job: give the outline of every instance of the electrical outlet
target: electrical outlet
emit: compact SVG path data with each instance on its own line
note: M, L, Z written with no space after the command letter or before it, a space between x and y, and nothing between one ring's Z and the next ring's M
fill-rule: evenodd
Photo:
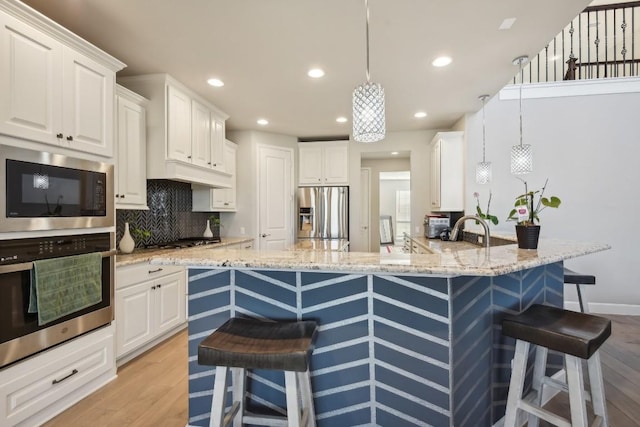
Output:
M240 235L245 235L245 231L246 233L245 227L240 227Z
M477 238L478 242L478 244L483 244L483 242L484 236L480 236L480 234Z
M415 226L415 233L419 233L420 231L420 226Z

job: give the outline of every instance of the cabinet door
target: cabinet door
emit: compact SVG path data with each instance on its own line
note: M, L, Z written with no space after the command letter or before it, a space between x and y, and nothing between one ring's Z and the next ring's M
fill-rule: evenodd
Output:
M116 338L116 358L135 349L154 338L153 311L153 303L152 282L147 281L116 291L115 296Z
M145 209L147 202L146 191L146 149L145 108L127 99L118 97L117 102L117 139L118 143L117 154L117 172L116 207L135 205Z
M63 102L64 138L69 148L109 157L113 157L113 126L115 79L115 74L104 66L69 48L63 46Z
M192 106L191 110L192 118L192 138L191 142L192 158L192 163L204 167L210 167L211 163L211 125L210 112L208 108L195 100L192 100Z
M57 145L59 141L56 135L62 133L61 108L62 104L61 70L62 46L56 41L0 11L0 133Z
M299 157L299 185L317 185L322 184L322 146L318 143L298 143Z
M155 313L156 335L159 335L185 322L185 273L176 273L157 280L154 285L155 289L153 289L155 302Z
M431 183L430 187L431 197L431 209L439 209L441 204L440 202L441 198L441 172L440 174L441 166L441 141L437 141L432 145L431 154Z
M332 185L340 184L343 185L348 185L349 181L348 172L349 161L348 160L349 148L347 142L340 142L338 143L325 143L323 147L324 148L323 163L323 169L324 183Z
M167 95L168 99L167 113L168 151L168 158L191 163L191 100L188 96L172 86L168 86L168 91Z
M211 119L212 127L211 152L211 167L216 170L229 172L226 168L227 159L225 157L225 122L216 118L214 115Z

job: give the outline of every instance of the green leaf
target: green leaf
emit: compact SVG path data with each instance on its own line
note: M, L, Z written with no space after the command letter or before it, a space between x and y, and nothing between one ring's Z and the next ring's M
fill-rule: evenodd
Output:
M517 213L516 209L512 209L509 214L508 218L506 219L511 220L516 220L515 214Z
M481 210L479 205L477 206L476 207L477 214L478 214L481 218L483 214Z
M488 215L488 217L487 219L493 223L495 225L497 225L499 222L498 218L496 216L492 215Z
M553 208L557 208L561 204L561 200L557 197L553 196L549 199L548 200L545 196L541 199L541 203L545 206Z

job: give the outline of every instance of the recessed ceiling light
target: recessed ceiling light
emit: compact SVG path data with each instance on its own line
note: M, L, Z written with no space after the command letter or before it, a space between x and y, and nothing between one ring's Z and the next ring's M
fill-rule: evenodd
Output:
M224 82L223 82L219 79L215 78L211 78L207 80L207 82L208 84L214 87L220 87L224 86Z
M397 155L400 153L396 151L389 153L392 155Z
M345 117L338 117L336 120L336 122L341 123L345 123L347 122L347 118Z
M268 124L269 123L268 120L264 119L258 119L257 121L257 125L258 124L262 126L264 126Z
M320 78L324 76L325 74L324 70L323 70L319 68L313 68L308 71L308 76L314 78Z
M438 67L443 67L448 65L452 62L452 58L447 56L443 56L435 59L432 63L433 66Z
M420 112L416 112L414 115L415 118L423 118L427 116L427 114L426 112L418 111Z
M511 18L508 18L504 19L499 27L499 30L509 30L513 25L515 23L516 19L515 17Z

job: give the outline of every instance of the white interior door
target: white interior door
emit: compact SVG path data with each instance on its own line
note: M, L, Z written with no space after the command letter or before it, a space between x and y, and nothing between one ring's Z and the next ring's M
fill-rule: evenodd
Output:
M259 145L258 150L258 207L259 211L258 222L258 249L275 250L282 250L289 246L293 243L293 183L292 178L293 150L287 148Z
M360 192L361 196L360 201L360 217L361 243L364 251L369 252L370 250L370 184L371 168L361 168L360 177Z

